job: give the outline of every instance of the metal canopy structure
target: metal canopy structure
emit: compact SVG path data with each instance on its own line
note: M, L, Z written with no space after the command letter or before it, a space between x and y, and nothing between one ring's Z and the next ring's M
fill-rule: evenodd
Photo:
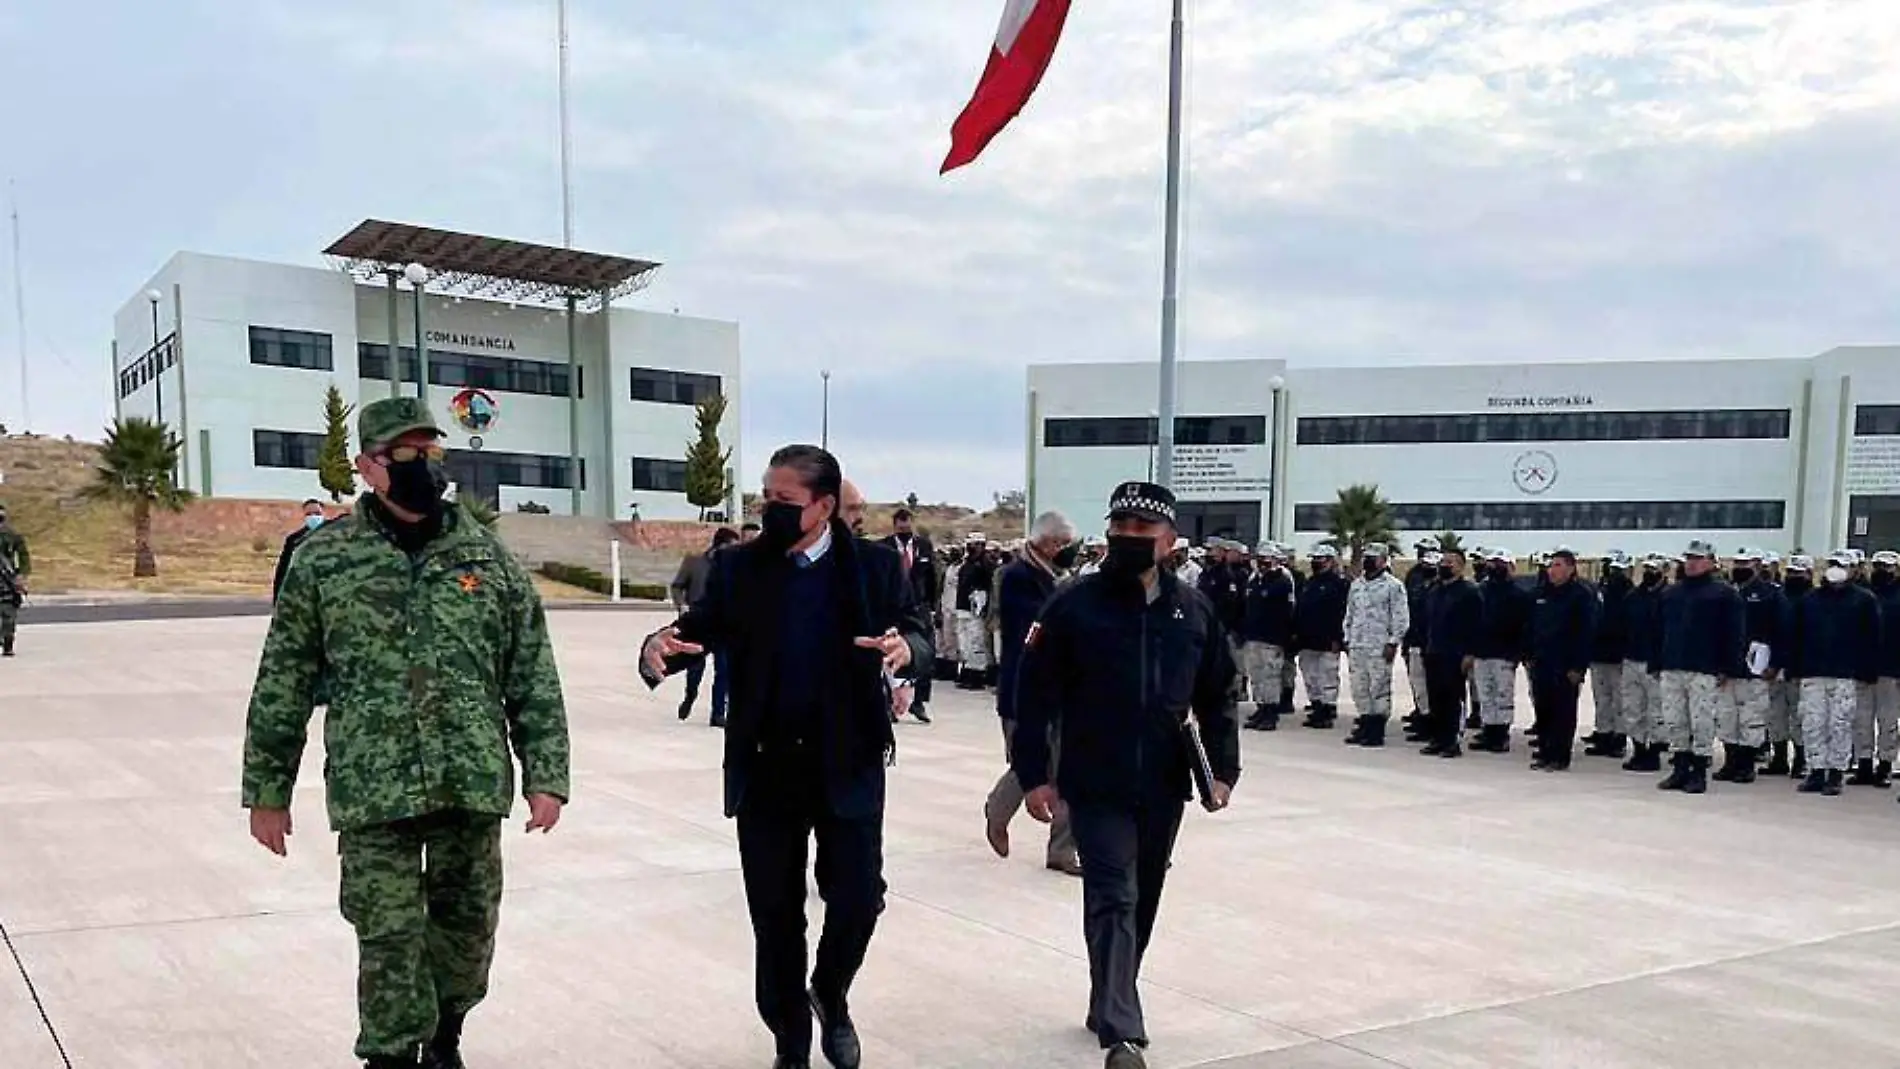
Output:
M428 286L434 292L517 302L560 304L570 299L581 305L603 309L613 300L645 288L660 265L656 262L371 219L363 221L324 251L342 269L365 282L400 271L410 263L419 263L430 271Z

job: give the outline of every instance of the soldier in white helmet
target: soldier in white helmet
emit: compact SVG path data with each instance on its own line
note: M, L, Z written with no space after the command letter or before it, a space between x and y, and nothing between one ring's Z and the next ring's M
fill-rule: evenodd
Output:
M1878 679L1880 610L1874 595L1851 582L1851 556L1843 550L1830 554L1822 585L1797 601L1788 640L1773 665L1801 682L1801 710L1803 733L1812 767L1798 789L1803 793L1840 794L1851 753L1853 718L1860 690Z
M1391 709L1393 664L1410 625L1409 603L1403 583L1390 572L1387 546L1377 542L1367 544L1362 551L1361 574L1350 586L1344 626L1353 701L1358 714L1348 744L1383 747Z
M1756 755L1765 745L1765 733L1772 688L1779 673L1770 664L1773 647L1784 644L1788 607L1780 590L1761 573L1762 552L1745 548L1733 556L1730 579L1744 600L1746 616L1745 665L1749 675L1733 682L1729 702L1718 710L1717 736L1724 749L1724 765L1711 778L1727 782L1750 783L1756 779Z
M1330 729L1336 720L1339 683L1340 655L1344 648L1344 623L1349 585L1338 569L1337 552L1330 543L1320 543L1308 556L1312 572L1299 594L1295 609L1295 639L1299 647L1298 659L1309 702L1309 714L1303 725L1310 728Z
M1280 716L1287 711L1281 704L1281 686L1293 639L1294 583L1287 565L1286 550L1272 543L1262 543L1260 549L1263 566L1248 585L1241 637L1242 671L1249 684L1256 710L1243 726L1256 730L1276 730Z
M1401 655L1404 660L1408 684L1412 698L1412 710L1402 719L1408 731L1418 732L1430 723L1429 698L1424 669L1425 627L1429 594L1436 577L1440 541L1434 536L1425 536L1414 544L1414 565L1406 574L1404 583L1408 599L1409 627L1402 642Z
M1765 774L1802 778L1807 772L1807 758L1799 711L1801 683L1782 671L1771 684L1769 709L1765 731L1766 744L1772 752ZM1781 587L1791 620L1797 614L1800 600L1813 591L1814 561L1809 555L1795 554L1788 559Z
M1512 575L1512 557L1508 550L1492 549L1488 573L1479 585L1483 604L1483 616L1476 647L1474 673L1478 688L1477 704L1481 714L1480 736L1470 747L1473 751L1504 753L1510 750L1510 732L1514 720L1518 665L1526 658L1528 631L1534 598Z
M1589 675L1594 709L1594 731L1585 740L1585 755L1622 758L1627 744L1627 735L1622 727L1621 702L1623 683L1623 664L1627 657L1628 623L1625 602L1635 586L1630 574L1632 565L1629 555L1614 549L1601 560L1602 578L1597 588L1599 607Z
M1668 750L1660 731L1660 680L1650 672L1650 663L1656 658L1660 629L1660 600L1665 590L1669 561L1653 553L1643 561L1640 577L1624 601L1625 633L1625 657L1619 706L1621 730L1629 738L1629 757L1621 767L1628 772L1659 772L1662 754Z
M1857 708L1854 737L1855 761L1853 773L1847 780L1849 785L1885 788L1890 786L1893 763L1900 746L1900 654L1900 584L1895 571L1900 568L1900 553L1881 551L1871 556L1872 572L1868 589L1875 595L1881 611L1881 628L1879 681L1874 685L1872 707L1863 716Z

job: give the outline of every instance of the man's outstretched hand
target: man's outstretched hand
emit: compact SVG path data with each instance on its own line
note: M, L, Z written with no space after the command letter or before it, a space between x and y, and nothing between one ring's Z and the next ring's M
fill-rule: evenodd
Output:
M704 652L703 646L679 640L677 628L668 627L656 633L647 640L642 651L642 661L652 676L662 677L666 676L666 661L672 657L682 655L697 655Z

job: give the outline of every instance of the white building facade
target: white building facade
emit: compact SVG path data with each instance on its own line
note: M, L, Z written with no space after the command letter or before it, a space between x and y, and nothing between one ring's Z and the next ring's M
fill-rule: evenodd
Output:
M458 493L506 511L528 504L559 514L578 512L600 518L697 518L685 495L685 449L696 436L696 403L712 394L726 397L719 441L737 457L740 444L739 327L732 322L608 307L576 314L572 369L565 308L433 293L425 286L421 304L431 409L448 434L449 466ZM351 406L417 390L414 292L404 288L395 303L400 384L390 383L390 294L343 271L180 252L120 307L114 319L113 390L117 415L161 418L183 441L182 485L204 496L274 499L323 498L315 468L324 433L326 392L333 384ZM570 396L570 373L578 378L577 396Z
M1709 538L1725 553L1741 547L1822 552L1831 547L1900 548L1900 347L1854 347L1798 359L1312 369L1268 360L1179 365L1176 492L1201 504L1183 514L1184 535L1286 540L1303 549L1323 539L1339 489L1372 484L1390 505L1403 538L1454 530L1469 544L1503 547L1522 554L1566 544L1583 553L1677 551L1692 537ZM1155 436L1156 367L1151 364L1033 366L1029 374L1031 509L1058 508L1093 523L1113 482L1146 474ZM1207 432L1233 440L1205 445Z

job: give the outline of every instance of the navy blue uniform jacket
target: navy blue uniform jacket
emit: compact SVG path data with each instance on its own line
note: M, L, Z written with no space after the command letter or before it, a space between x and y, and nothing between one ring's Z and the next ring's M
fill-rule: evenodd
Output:
M1083 577L1056 592L1025 643L1012 767L1025 792L1050 782L1049 723L1054 721L1060 743L1057 793L1072 803L1125 809L1190 797L1189 755L1180 727L1189 715L1196 717L1215 778L1232 786L1240 775L1238 672L1226 634L1206 597L1163 571L1157 600L1150 603L1141 584L1099 574Z
M1425 644L1427 607L1427 600L1436 578L1431 567L1421 564L1413 566L1407 573L1404 582L1408 600L1409 622L1402 644L1408 650L1415 649L1422 650Z
M1023 645L1031 627L1056 588L1056 578L1047 570L1028 560L1019 557L1003 569L1000 581L999 606L999 664L996 700L999 718L1015 720L1017 688Z
M1530 617L1535 598L1530 589L1513 579L1494 578L1478 584L1483 604L1482 625L1476 641L1474 656L1481 659L1499 659L1517 661L1525 659L1528 644Z
M1541 587L1534 603L1529 626L1529 652L1535 675L1545 678L1572 672L1581 673L1587 670L1592 662L1596 640L1599 604L1596 592L1580 579L1574 577L1562 585L1547 583Z
M1880 610L1875 596L1859 586L1844 584L1819 587L1795 601L1790 616L1792 624L1785 652L1773 657L1773 664L1795 679L1851 679L1864 683L1875 683L1879 674Z
M1294 614L1295 643L1298 650L1329 652L1343 647L1344 639L1343 627L1350 585L1336 567L1309 577L1299 592Z
M1477 584L1463 578L1436 583L1429 596L1425 652L1431 657L1462 658L1473 655L1483 620L1483 603Z
M1629 624L1626 603L1635 587L1629 577L1612 573L1598 588L1599 605L1596 634L1592 655L1592 663L1619 664L1628 657L1628 638Z
M1648 664L1651 675L1666 671L1681 671L1735 679L1751 678L1745 666L1746 608L1741 596L1733 587L1709 574L1696 578L1685 578L1667 590L1660 599L1657 657Z
M1241 633L1242 641L1259 642L1286 648L1291 646L1293 638L1293 617L1295 602L1295 588L1291 575L1284 570L1262 572L1253 579L1247 591L1246 606Z
M1878 601L1882 621L1879 657L1879 676L1888 678L1900 677L1900 581L1885 580L1877 574L1871 587Z

